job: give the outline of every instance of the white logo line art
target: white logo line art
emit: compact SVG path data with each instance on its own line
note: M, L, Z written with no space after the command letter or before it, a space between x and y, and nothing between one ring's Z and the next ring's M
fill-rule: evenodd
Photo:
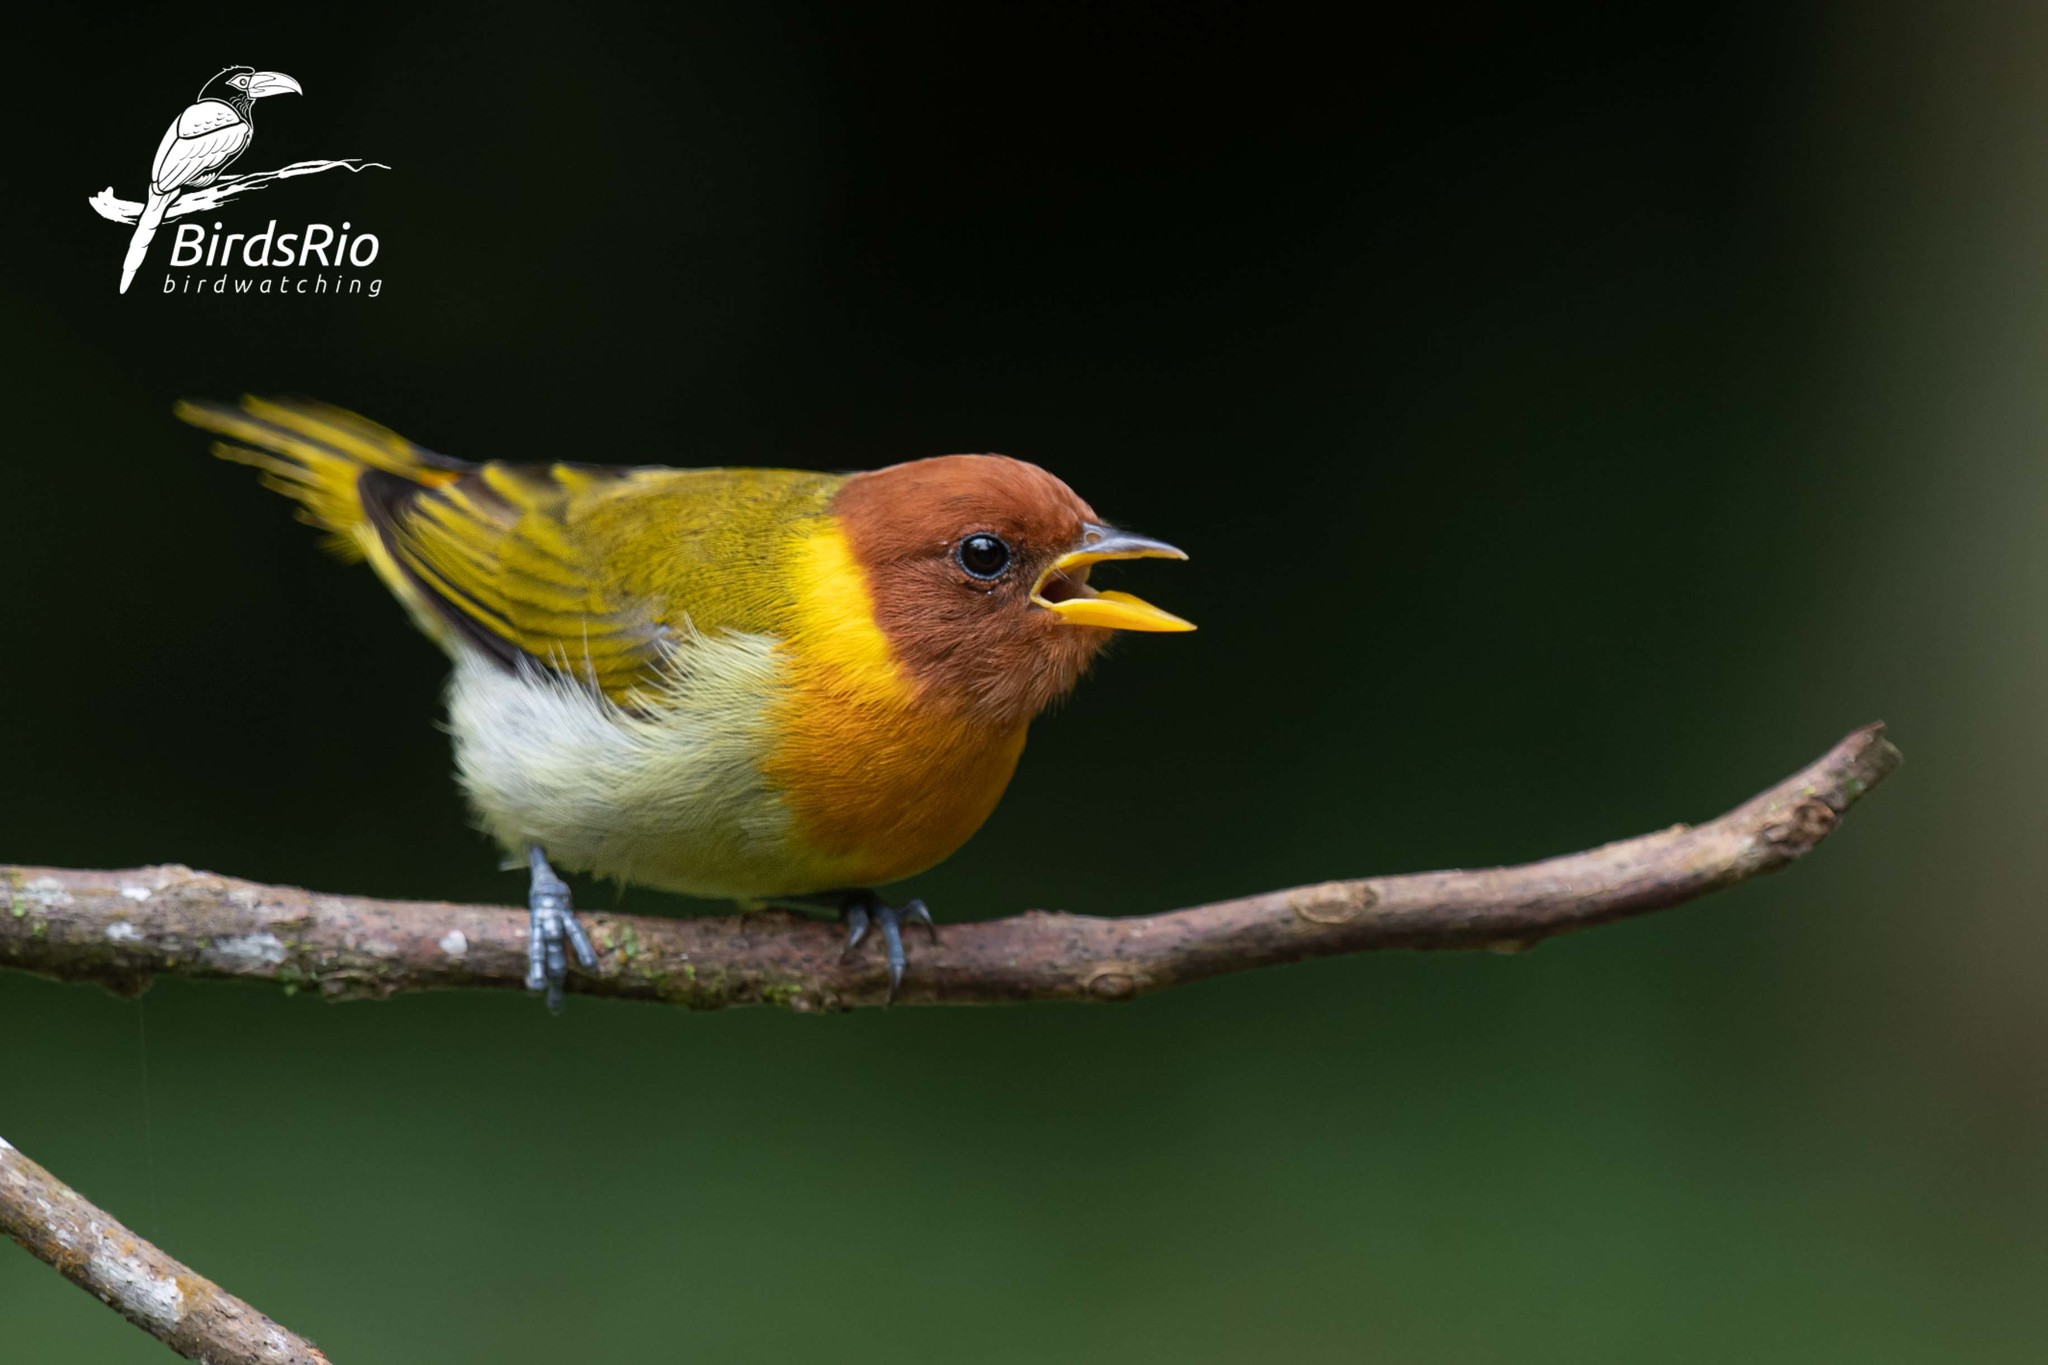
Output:
M272 181L339 168L354 172L371 167L390 169L385 164L355 159L301 161L276 170L233 177L224 172L248 147L254 135L254 101L280 94L303 94L299 81L283 73L232 65L204 84L196 100L171 123L160 142L152 167L146 203L117 199L110 185L88 201L103 218L135 226L124 259L119 291L126 293L163 221L209 210L242 193L260 188Z

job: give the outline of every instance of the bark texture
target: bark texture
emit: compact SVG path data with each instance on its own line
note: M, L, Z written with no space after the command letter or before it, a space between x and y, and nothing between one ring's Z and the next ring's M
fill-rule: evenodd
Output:
M67 1278L184 1357L214 1365L328 1365L327 1357L311 1344L135 1234L5 1141L0 1139L0 1230Z
M1217 975L1314 958L1385 949L1523 949L1554 935L1670 907L1787 865L1828 837L1846 811L1901 761L1875 724L1854 732L1810 765L1720 817L1522 866L1398 875L1304 886L1151 915L1105 919L1034 910L1004 919L946 926L937 946L917 935L897 1005L990 1004L1032 1000L1120 1000ZM524 986L526 914L523 910L433 902L383 900L264 885L171 865L110 872L0 865L0 965L137 993L158 973L268 981L334 999L377 998L412 990ZM712 1009L757 1003L823 1012L889 1004L885 968L875 943L845 961L836 924L780 910L721 917L665 918L581 913L602 957L595 973L571 969L570 991Z

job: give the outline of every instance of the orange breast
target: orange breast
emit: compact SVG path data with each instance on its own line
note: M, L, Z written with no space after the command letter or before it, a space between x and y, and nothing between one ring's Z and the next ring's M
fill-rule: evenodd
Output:
M1007 734L984 733L882 705L862 704L820 679L794 689L781 740L765 769L793 815L797 859L807 865L812 889L880 885L905 878L941 862L970 838L993 811L1012 776L1026 737L1022 726Z
M791 564L796 626L784 644L787 683L770 725L777 742L762 764L763 774L781 795L793 818L791 859L808 885L790 891L880 885L916 874L949 856L984 823L1005 790L1024 746L1027 725L999 728L960 716L919 696L900 668L874 619L867 585L835 523L827 519L801 541Z

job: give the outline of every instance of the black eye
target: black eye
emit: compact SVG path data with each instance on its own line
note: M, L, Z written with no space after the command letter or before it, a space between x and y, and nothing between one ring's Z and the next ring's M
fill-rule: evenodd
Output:
M999 576L1010 563L1011 549L997 536L984 532L970 535L961 542L956 553L957 562L972 576L982 579L993 579Z

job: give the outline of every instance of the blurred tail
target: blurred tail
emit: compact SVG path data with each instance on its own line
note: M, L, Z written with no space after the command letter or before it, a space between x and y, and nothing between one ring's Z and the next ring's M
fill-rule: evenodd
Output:
M168 208L171 196L152 189L138 220L124 259L119 291L123 294L127 291Z
M298 519L329 532L327 546L348 559L370 558L382 574L386 566L380 538L366 511L362 488L364 474L376 471L431 488L453 483L474 466L418 448L392 431L342 409L301 399L274 400L245 396L238 407L209 402L179 401L174 410L179 419L225 438L212 447L218 457L260 469L264 486L299 502Z

